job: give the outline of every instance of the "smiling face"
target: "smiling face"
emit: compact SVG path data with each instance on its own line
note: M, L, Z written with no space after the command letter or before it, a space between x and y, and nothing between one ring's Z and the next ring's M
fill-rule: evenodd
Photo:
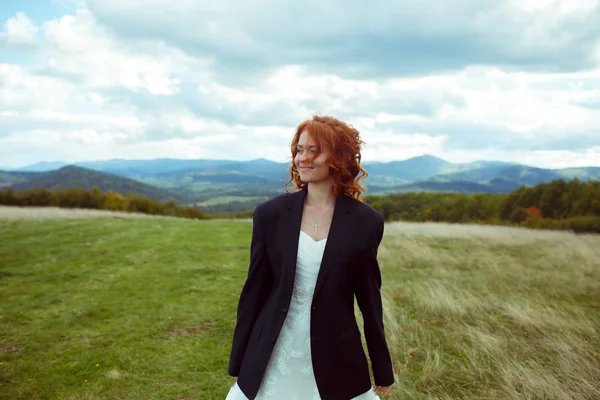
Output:
M329 150L324 148L320 150L318 157L311 161L307 159L314 157L318 151L318 143L315 142L308 132L304 131L299 138L297 146L297 153L294 159L294 162L298 169L302 181L308 183L315 183L327 180L329 177L329 166L325 163L329 155ZM307 167L306 169L302 167Z

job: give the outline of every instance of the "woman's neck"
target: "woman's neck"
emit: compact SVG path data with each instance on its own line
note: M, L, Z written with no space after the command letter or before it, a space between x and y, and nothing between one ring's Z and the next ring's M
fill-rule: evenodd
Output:
M308 193L306 194L305 205L316 208L321 209L333 206L336 199L332 192L332 184L328 182L323 182L322 184L310 183L308 185Z

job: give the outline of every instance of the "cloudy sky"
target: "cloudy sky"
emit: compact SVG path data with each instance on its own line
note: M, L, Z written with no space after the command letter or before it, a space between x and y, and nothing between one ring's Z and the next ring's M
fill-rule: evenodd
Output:
M289 161L289 145L296 125L315 114L332 115L353 125L364 139L363 161L391 161L429 153L456 163L483 159L513 161L541 167L600 166L600 0L451 0L440 2L375 0L370 2L342 0L176 0L4 0L0 2L0 167L18 167L41 161L79 161L117 158L142 159L165 157Z

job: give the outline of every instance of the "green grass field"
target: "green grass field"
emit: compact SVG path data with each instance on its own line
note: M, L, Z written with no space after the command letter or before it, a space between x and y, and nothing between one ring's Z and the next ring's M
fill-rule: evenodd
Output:
M251 227L248 221L203 221L147 217L140 218L4 219L0 216L0 399L224 399L235 379L226 375L238 297L247 273ZM388 223L379 256L382 270L385 322L397 378L389 399L600 399L600 237L502 227Z

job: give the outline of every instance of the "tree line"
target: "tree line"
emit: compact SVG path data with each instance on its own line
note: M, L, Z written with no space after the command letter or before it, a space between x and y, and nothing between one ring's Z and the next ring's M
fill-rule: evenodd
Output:
M12 206L43 206L67 208L97 209L115 211L131 212L196 219L237 218L242 218L252 215L252 211L243 213L217 213L211 214L205 213L194 207L186 207L179 205L172 201L162 203L136 194L132 192L125 196L113 191L103 192L95 187L91 190L73 188L62 191L49 191L45 189L31 189L15 192L11 188L0 192L0 204Z
M502 224L515 224L535 228L573 230L579 232L600 232L600 181L581 182L578 178L568 181L560 179L530 187L522 186L506 194L485 194L429 193L425 192L388 194L383 196L365 196L365 202L382 214L387 221L401 221Z
M530 187L521 187L506 194L470 194L422 192L379 195L364 195L364 201L383 215L386 221L402 221L468 223L516 225L534 228L570 230L578 232L591 232L600 233L600 182L596 181L585 182L575 179L568 181L560 179ZM230 212L209 213L194 207L185 207L172 202L162 203L131 193L125 196L111 191L103 192L95 187L91 190L73 189L52 192L42 189L31 189L15 193L11 188L0 192L0 204L16 206L49 206L73 208L89 208L142 213L199 219L228 218L252 218L253 207L249 201L244 209L236 207Z

